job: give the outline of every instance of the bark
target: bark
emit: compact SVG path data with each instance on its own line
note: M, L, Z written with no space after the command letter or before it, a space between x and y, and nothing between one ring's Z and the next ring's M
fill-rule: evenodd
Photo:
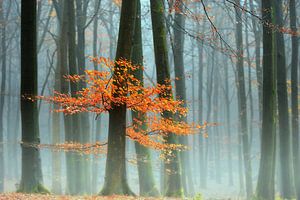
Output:
M275 199L274 194L275 159L276 137L276 127L275 106L276 82L274 57L275 53L275 39L274 34L270 28L270 27L264 24L263 29L263 100L262 127L261 150L261 154L259 172L258 180L257 185L257 198L262 199ZM273 18L272 14L274 10L273 7L273 0L263 0L262 3L262 15L266 23L273 23Z
M293 163L295 180L295 187L296 195L297 199L300 199L300 177L299 173L300 169L299 140L299 121L298 100L297 98L298 94L298 66L299 68L298 61L299 61L298 56L298 51L299 53L298 47L299 43L298 41L299 37L296 35L292 35L292 42L291 75L291 99L292 121L292 129L293 151ZM295 0L290 0L289 6L290 10L290 26L292 31L297 32L297 21L296 4Z
M174 23L174 39L173 48L174 62L175 78L176 76L175 83L176 99L184 102L183 107L187 107L186 103L187 99L186 95L186 91L185 74L183 54L184 50L184 34L182 30L185 26L185 18L180 11L184 12L183 2L180 0L176 0L175 4L178 6L179 11L175 12ZM189 196L194 196L194 186L192 178L190 166L191 166L190 160L190 156L189 152L183 151L179 153L180 157L180 161L182 173L182 182L184 189L184 193ZM178 138L181 144L188 145L187 137L183 136ZM187 122L187 116L176 116L176 120L180 121Z
M158 196L159 194L157 189L155 185L152 167L151 160L151 154L148 148L141 145L137 142L135 142L135 147L137 158L137 164L139 180L140 194L142 196ZM140 0L137 0L137 9L135 23L135 29L133 45L132 53L131 57L133 65L143 66L143 50L142 43L141 20L141 9ZM147 130L147 125L145 121L146 117L146 113L136 112L138 111L132 111L132 119L137 119L144 123L140 125L136 123L136 120L132 120L134 125L138 126L138 130ZM143 78L143 72L142 68L140 68L132 73L138 79L142 85L144 85Z
M85 33L87 17L87 9L89 4L89 0L76 0L76 15L77 37L77 71L79 75L84 75L84 70L86 69L85 62ZM82 193L86 193L90 194L91 192L90 190L91 186L90 163L85 159L88 159L87 156L81 156L79 169L81 173L80 180L81 183L80 186ZM79 135L78 141L82 143L86 143L90 142L90 135L91 137L90 130L89 117L88 113L81 113L76 117L78 117L79 129L80 130ZM86 88L86 83L82 81L79 85L79 89ZM74 48L76 49L76 44ZM74 12L75 14L75 9Z
M126 171L125 145L126 143L126 105L119 105L121 106L112 105L112 108L109 112L109 122L108 145L107 159L106 163L105 180L104 186L100 194L105 195L119 194L124 195L129 195L133 194L130 189L127 182ZM136 0L123 0L122 3L121 13L118 42L116 56L116 60L123 59L130 60L131 55L135 24L136 4ZM118 79L118 76L123 76L120 72L123 66L115 66L114 79ZM118 88L124 87L124 84L117 84L114 80L113 83ZM114 96L119 94L113 93Z
M251 198L253 192L252 183L251 155L249 144L248 128L247 123L247 108L246 97L245 84L243 60L243 46L242 23L242 13L240 8L235 7L236 19L236 36L237 56L238 56L236 65L237 71L237 78L238 100L239 123L240 134L242 139L243 159L244 162L246 187L247 199ZM235 0L236 4L240 5L240 0Z
M59 29L58 50L57 54L58 58L58 67L60 74L60 92L65 94L69 93L69 83L62 76L69 73L68 66L68 11L69 1L64 1L56 4L55 8L57 13L59 13ZM73 191L72 182L76 182L71 178L75 176L75 170L73 169L70 157L72 156L72 153L66 151L66 193L70 195ZM72 116L63 115L65 137L65 141L72 141L72 136L73 132L72 125Z
M157 83L163 85L170 85L170 83L165 80L170 80L170 71L168 57L168 53L166 35L166 31L164 13L164 8L162 0L150 0L151 10L151 15L153 35L154 48L157 78ZM164 188L165 196L172 197L180 197L182 194L182 187L180 169L179 156L177 151L173 151L173 157L171 157L169 162L164 162ZM176 138L171 132L166 139L168 143L176 143ZM164 97L172 98L172 90L167 90ZM169 118L173 118L172 114L165 112L162 117ZM172 173L168 172L169 169Z
M38 82L37 53L36 15L36 1L28 1L22 0L21 3L21 92L21 111L22 133L22 174L19 192L32 193L49 193L42 185L42 176L40 155L40 151L35 145L40 144L38 114L37 105L37 101L30 100L37 95Z
M277 63L276 61L277 69L277 95L278 109L279 131L279 140L280 149L279 147L280 166L281 186L282 198L287 199L291 199L294 193L293 189L292 172L291 143L291 140L289 120L288 106L287 83L286 63L285 54L285 45L282 31L281 33L279 30L276 34L276 51ZM283 27L282 0L276 0L275 7L276 23L279 27Z

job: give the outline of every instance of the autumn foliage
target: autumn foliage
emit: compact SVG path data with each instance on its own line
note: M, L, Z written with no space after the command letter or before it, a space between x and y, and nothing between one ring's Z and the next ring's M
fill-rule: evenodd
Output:
M143 116L133 119L131 123L128 123L126 130L127 137L145 146L159 150L185 148L182 144L167 144L164 139L168 134L187 135L199 132L199 129L205 129L207 124L200 125L190 124L181 121L177 121L172 118L162 118L161 114L167 112L173 114L170 116L186 116L187 110L183 105L182 101L175 100L171 97L163 94L170 90L172 86L160 85L144 86L143 83L134 76L135 70L143 70L143 66L136 66L125 60L114 61L106 58L101 57L99 58L91 58L91 62L95 62L101 66L101 71L90 70L86 70L84 75L68 75L64 77L69 81L74 82L83 81L87 83L87 87L79 91L75 95L67 94L63 94L55 91L53 96L44 97L38 97L44 100L59 105L59 109L54 112L62 112L66 114L75 114L85 112L95 113L97 116L108 112L116 106L126 105L127 111L134 111ZM143 129L139 128L143 125Z

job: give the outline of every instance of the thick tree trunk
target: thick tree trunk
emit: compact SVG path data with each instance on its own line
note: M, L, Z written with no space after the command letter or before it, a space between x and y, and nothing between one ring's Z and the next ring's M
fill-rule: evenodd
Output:
M273 5L273 0L262 0L262 15L265 22L263 28L263 102L262 125L261 152L261 155L259 173L257 185L257 197L261 199L275 199L274 194L275 165L276 133L276 127L275 106L276 83L275 64L274 60L275 50L275 39L274 34L270 27L265 24L273 22L272 12L274 12Z
M297 199L300 199L300 177L299 173L300 169L300 165L299 144L299 122L298 99L298 65L298 51L299 53L298 46L299 42L298 41L299 37L296 35L292 35L292 44L291 77L291 98L292 120L292 132L293 148L294 178L295 184L295 188ZM297 31L297 21L296 4L295 0L290 0L289 9L290 7L290 26L292 31L296 33Z
M130 189L127 182L126 171L125 145L126 141L126 105L117 106L112 104L112 108L109 112L109 126L108 143L108 147L105 176L105 181L104 186L100 194L104 195L121 194L129 195L133 194ZM123 59L130 60L132 48L135 24L136 4L136 0L123 0L122 3L121 14L118 43L117 47L116 60ZM114 78L118 80L118 77L123 75L120 72L123 66L115 66L115 71ZM117 88L123 87L125 85L118 84L114 81Z
M164 15L164 6L162 0L150 0L151 10L151 15L153 35L154 48L157 78L157 83L163 85L170 85L170 83L166 80L170 80L170 76L168 56L167 42L166 37L166 31ZM177 151L173 151L173 157L171 157L169 162L165 162L164 165L165 170L164 173L164 191L166 196L173 197L178 197L182 195L182 187L180 169L179 156ZM168 143L176 143L176 137L171 133L166 139ZM172 90L167 90L164 95L167 97L172 98ZM172 113L163 113L163 117L168 118L173 118Z
M22 132L22 174L19 192L32 193L34 192L41 193L49 192L42 186L42 176L40 154L39 150L35 145L40 144L39 131L38 113L37 106L37 101L30 100L37 95L38 81L37 54L36 50L37 46L36 25L36 1L28 1L22 0L21 5L21 92L21 110Z
M276 61L277 69L277 93L279 125L279 132L280 144L279 153L280 161L281 191L282 192L281 196L285 199L291 199L294 193L292 176L293 176L292 170L291 145L291 140L289 119L288 106L287 83L285 52L285 47L284 40L282 32L276 32L276 49L277 63ZM282 0L276 0L275 7L276 23L279 27L283 27L282 4Z

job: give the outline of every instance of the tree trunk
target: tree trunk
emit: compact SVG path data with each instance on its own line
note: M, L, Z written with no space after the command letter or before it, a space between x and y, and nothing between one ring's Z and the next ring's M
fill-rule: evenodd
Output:
M139 180L140 192L140 196L158 196L159 194L157 189L155 185L151 161L151 155L149 149L141 145L137 142L135 142L135 147L137 158L137 164ZM141 20L141 9L140 0L137 0L137 10L135 22L135 31L134 36L132 53L131 57L133 65L143 66L143 52L142 43ZM132 119L137 119L143 122L142 126L138 124L137 125L136 120L132 120L134 125L138 127L139 130L147 130L147 126L145 122L146 117L145 113L138 112L136 111L132 111ZM143 71L140 67L138 70L134 71L134 76L139 80L143 87L144 84L143 79Z
M262 127L261 150L261 155L259 173L257 185L257 197L261 199L275 199L274 194L275 159L276 139L276 116L275 110L276 79L274 58L275 52L275 39L274 34L270 27L265 24L273 22L272 12L274 11L273 6L273 0L262 0L262 15L266 22L263 27L263 100Z
M52 192L55 194L62 194L62 187L61 183L62 181L61 177L62 173L61 166L61 152L53 151L52 154ZM52 142L53 144L57 144L61 142L60 138L61 132L60 113L57 113L53 112L52 115ZM54 90L56 91L60 91L60 76L59 65L57 65L57 69L55 71L55 77ZM53 105L55 110L59 108L55 105Z
M176 99L184 102L183 107L187 107L186 102L187 100L186 95L186 91L185 74L183 54L184 48L184 34L181 29L185 27L185 17L179 12L184 12L184 8L182 0L176 0L175 4L180 11L175 11L174 24L174 30L173 28L174 36L174 41L173 46L174 44L173 52L174 58L174 62L175 78L176 76L175 83ZM189 152L182 151L179 153L180 157L180 161L182 173L182 182L184 189L184 193L189 196L194 196L194 186L192 178L190 166L191 166L190 160L190 156ZM181 144L188 145L188 137L183 136L178 138ZM176 116L176 120L184 122L187 122L187 116Z
M245 174L246 186L247 199L250 199L253 193L252 182L251 156L249 144L249 140L247 122L247 106L246 99L245 84L243 60L243 46L242 23L242 13L239 7L235 7L236 19L236 35L237 57L237 62L236 66L237 70L237 77L238 101L239 123L239 128L242 140L243 156L244 165L245 171L244 169ZM240 0L235 0L236 4L240 5Z
M203 105L203 71L204 73L203 67L204 63L203 62L203 41L202 41L198 43L198 54L199 58L198 62L199 66L198 79L199 79L198 92L198 97L199 105L198 103L199 117L198 122L199 124L203 123L204 110ZM200 185L202 188L206 188L206 179L205 166L204 159L205 155L204 150L205 152L204 143L205 138L200 134L199 139L199 166L200 180Z
M215 168L216 182L219 184L221 184L221 176L220 150L220 145L221 147L220 140L221 142L220 136L220 132L218 127L213 127L214 153ZM214 78L213 83L214 81L213 100L213 122L217 123L219 119L218 120L219 106L219 82L220 78L219 73L219 69L218 69L214 71ZM216 60L218 60L218 56L216 56Z
M258 94L259 112L259 118L261 122L262 116L262 85L263 87L262 80L262 70L260 58L261 56L261 32L257 22L254 16L251 16L253 30L254 34L255 44L255 53L256 73ZM255 13L254 9L253 0L249 0L250 7L250 11L253 13ZM260 128L261 130L261 125Z
M37 106L37 101L31 101L37 95L38 81L37 54L36 50L37 46L36 23L36 1L28 1L22 0L21 5L21 92L21 110L22 132L22 174L19 192L32 193L49 193L42 185L42 176L40 154L39 150L35 145L40 144L39 131L38 113Z
M126 171L125 145L126 143L126 105L117 106L112 104L112 108L109 112L109 126L108 143L108 147L105 176L105 181L104 186L100 194L105 195L119 194L124 195L129 195L133 194L130 189L127 182ZM122 3L121 13L118 42L116 56L116 60L123 59L130 60L131 55L134 32L135 23L136 5L136 0L123 0ZM123 66L115 66L114 79L118 79L119 76L122 76L121 70ZM117 84L114 80L113 84L116 84L116 88L120 88L125 85Z
M291 76L291 99L292 121L292 129L293 151L293 156L294 170L295 188L297 199L300 199L300 177L299 173L300 169L299 140L299 122L298 99L298 64L298 51L299 53L298 47L299 43L298 42L299 37L296 35L292 35L292 43ZM295 0L290 0L289 9L290 7L290 26L292 31L297 32L297 21L296 4Z
M77 36L77 71L79 75L83 75L86 68L85 63L85 33L87 17L87 9L89 4L89 0L76 0L76 14ZM89 157L88 155L84 155L80 157L79 170L81 174L80 181L80 189L82 193L86 193L90 194L91 192L90 187L91 189L91 178L90 169L91 167L89 161L88 162ZM79 113L78 115L79 131L80 129L78 141L82 143L89 143L91 134L90 133L90 122L88 113ZM86 82L79 82L79 89L86 88ZM76 44L74 48L76 49Z
M225 76L225 88L224 93L225 97L225 101L226 107L225 105L226 113L226 126L228 145L227 143L228 152L227 156L228 162L228 173L229 177L228 178L228 182L229 186L232 186L233 184L233 178L232 159L232 152L231 129L230 127L231 123L230 119L231 119L230 111L230 107L229 88L229 80L228 69L229 67L227 62L224 58L225 72L224 71Z
M169 86L171 84L166 80L170 80L170 76L168 56L167 42L166 37L166 31L164 15L164 6L162 0L150 0L151 10L151 15L153 36L154 48L156 68L157 78L157 83L163 85ZM179 156L177 151L173 151L173 157L171 157L169 162L164 162L164 188L165 196L172 197L180 197L182 194L182 187L180 169ZM168 143L176 143L176 138L171 132L166 139ZM164 97L172 98L172 90L167 90ZM163 113L162 117L167 118L173 118L172 113Z
M4 104L5 96L6 74L6 24L7 22L5 21L4 14L3 0L0 0L0 16L1 36L1 55L0 53L1 61L1 72L2 76L1 79L1 83L0 110L0 192L4 192L4 173L5 175L4 168L4 145L3 141L4 137Z
M284 42L283 33L277 30L276 35L276 49L277 63L276 61L277 73L277 91L278 111L279 127L280 149L279 147L280 153L280 164L281 186L282 198L289 199L293 197L294 191L293 193L292 169L291 146L291 140L289 120L288 105L287 85L285 51L285 46ZM282 0L276 0L275 7L276 23L279 27L283 27L282 4Z

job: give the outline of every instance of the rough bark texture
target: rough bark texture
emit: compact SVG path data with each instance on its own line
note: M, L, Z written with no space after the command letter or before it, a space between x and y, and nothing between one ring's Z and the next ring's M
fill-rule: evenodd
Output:
M22 174L19 192L32 193L43 193L48 192L42 185L42 173L41 168L40 153L39 149L34 146L40 143L39 132L38 112L37 107L37 101L32 101L31 98L34 98L37 94L38 75L36 45L37 47L36 24L36 1L28 1L22 0L21 3L21 92L20 90L21 98L21 110L22 132Z
M164 15L164 8L162 0L150 0L151 10L151 15L152 23L153 37L155 56L157 79L158 84L167 85L171 84L165 80L170 80L170 76L167 45L166 35L166 31ZM180 168L178 153L177 151L173 151L174 157L170 158L170 161L163 164L165 169L164 174L165 178L164 187L165 196L174 197L178 197L182 195L182 188ZM166 138L168 143L176 143L176 138L172 133ZM165 92L165 97L172 98L172 92L173 91L169 90ZM170 113L163 113L163 117L168 118L174 118ZM168 172L169 170L173 173Z
M275 164L276 132L275 102L276 86L276 80L274 56L275 52L275 39L274 34L269 26L266 25L266 23L273 23L273 0L262 0L262 15L265 22L263 28L263 100L262 127L261 150L261 155L259 173L257 187L257 198L267 200L271 199L275 199L274 194L275 194L274 189Z
M105 179L104 187L100 193L100 194L104 195L121 194L129 195L133 194L129 188L127 181L126 174L125 144L126 142L126 105L119 105L121 106L112 105L112 108L109 112L109 123L108 144L108 148L106 164ZM116 56L116 60L125 59L130 60L131 55L134 32L135 22L136 4L136 0L123 0L122 3L120 24L118 42ZM115 70L114 79L118 79L118 76L122 76L122 71L120 74L120 70L124 66L115 66ZM116 84L117 88L125 86L114 82L113 80L113 84ZM114 95L119 95L115 93Z

